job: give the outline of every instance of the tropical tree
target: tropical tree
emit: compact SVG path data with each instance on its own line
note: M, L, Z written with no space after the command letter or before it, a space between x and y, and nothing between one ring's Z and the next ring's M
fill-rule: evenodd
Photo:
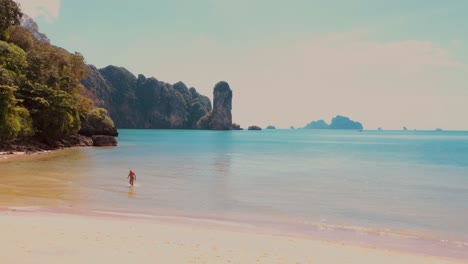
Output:
M15 138L19 136L30 136L33 132L32 123L27 109L23 107L17 105L18 101L14 95L15 88L11 86L4 85L0 85L0 142L10 140Z
M20 9L19 5L15 2L11 0L0 0L0 36L1 38L6 29L12 26L16 25L20 25L23 14Z

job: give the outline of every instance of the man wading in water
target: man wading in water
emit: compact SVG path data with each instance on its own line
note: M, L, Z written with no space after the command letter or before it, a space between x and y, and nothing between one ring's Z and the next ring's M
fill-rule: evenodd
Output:
M129 184L132 186L133 186L133 184L136 179L136 175L131 169L128 176L129 180Z

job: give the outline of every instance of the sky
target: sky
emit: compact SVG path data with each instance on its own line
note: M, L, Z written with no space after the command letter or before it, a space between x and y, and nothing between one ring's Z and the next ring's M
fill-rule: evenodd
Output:
M48 36L53 44L84 55L87 63L100 67L113 65L125 67L136 75L140 73L170 83L181 81L212 99L214 85L221 80L227 81L233 91L233 121L244 127L252 125L286 127L302 127L314 120L323 119L328 122L336 115L344 115L361 122L366 129L400 129L404 126L409 129L428 130L439 128L450 130L468 130L468 15L468 1L462 0L339 0L131 0L19 0L23 11L37 21L41 31Z

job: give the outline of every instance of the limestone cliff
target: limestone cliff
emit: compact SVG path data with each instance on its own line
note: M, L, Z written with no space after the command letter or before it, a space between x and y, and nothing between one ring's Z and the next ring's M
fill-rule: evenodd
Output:
M213 95L213 110L197 122L197 127L201 129L224 130L229 130L233 128L232 117L232 91L230 88L228 82L222 81L215 85Z
M194 128L199 119L211 111L211 103L209 98L200 94L193 88L188 88L184 83L180 82L173 85L160 81L153 77L147 78L141 74L137 77L123 67L108 66L100 70L89 64L87 77L81 82L88 91L95 104L108 110L110 116L118 128L162 128L187 129Z

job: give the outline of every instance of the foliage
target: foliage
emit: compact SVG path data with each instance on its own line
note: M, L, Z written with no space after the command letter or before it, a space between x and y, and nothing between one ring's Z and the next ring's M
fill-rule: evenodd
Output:
M107 111L103 108L95 108L88 112L84 112L80 117L81 117L82 124L81 128L80 133L81 134L89 136L99 134L116 136L117 132L115 129L114 124L112 120L108 115Z
M61 139L77 133L81 127L81 119L88 120L99 120L103 124L114 127L105 110L94 108L92 101L86 98L83 93L83 88L80 82L86 74L86 67L83 56L78 53L71 53L61 48L52 45L46 36L38 31L37 25L31 18L24 16L23 25L19 25L22 14L17 5L12 0L0 0L0 35L5 41L0 40L0 141L10 140L20 136L32 136L47 141Z
M13 139L19 136L27 136L32 134L32 123L27 109L23 107L17 105L18 100L15 98L14 94L15 88L10 86L0 85L0 142Z
M43 139L57 139L78 133L80 126L79 114L76 103L76 98L66 92L61 90L57 90L42 84L27 82L19 93L23 101L23 105L29 110L36 130L36 136L37 136Z
M11 0L0 0L0 37L2 36L5 30L11 26L18 25L20 24L23 14L20 9L17 3Z
M43 42L50 42L50 41L46 35L40 32L37 24L32 18L25 14L24 13L21 22L21 28L23 28L29 31L38 41Z

